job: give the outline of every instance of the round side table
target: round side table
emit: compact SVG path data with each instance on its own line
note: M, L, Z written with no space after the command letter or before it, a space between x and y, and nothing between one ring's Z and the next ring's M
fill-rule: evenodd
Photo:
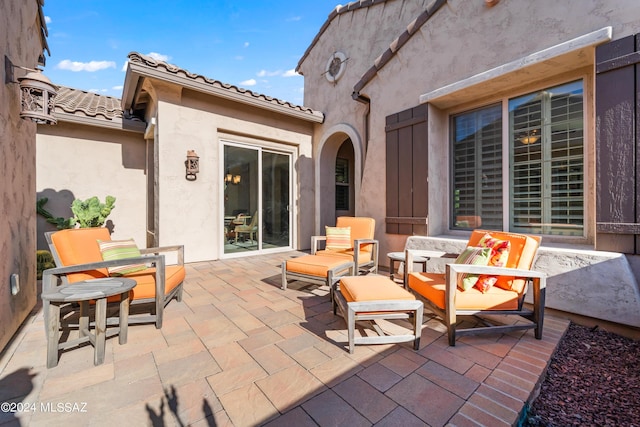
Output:
M129 291L137 285L135 280L123 278L103 278L83 281L57 287L41 293L47 336L47 368L58 366L58 350L67 348L88 341L94 346L94 366L104 363L106 332L106 314L107 298L111 296L120 295L119 326L119 344L125 344L127 340L129 305ZM80 307L79 332L81 338L60 344L60 306L71 302L79 303ZM89 301L95 301L95 330L92 334L89 330Z
M391 252L387 254L389 261L389 266L390 278L397 283L400 279L403 284L404 280L402 277L396 277L394 273L395 271L395 262L405 262L405 252ZM421 264L423 273L426 270L427 262L429 259L428 257L414 256L414 264Z

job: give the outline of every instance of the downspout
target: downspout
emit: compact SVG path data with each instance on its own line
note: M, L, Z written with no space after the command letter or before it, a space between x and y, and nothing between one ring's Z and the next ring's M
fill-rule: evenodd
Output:
M352 92L352 99L363 104L367 106L364 116L364 132L365 130L364 139L364 147L363 158L366 158L366 153L368 148L368 144L370 132L370 107L371 101L367 96L363 95L356 91Z

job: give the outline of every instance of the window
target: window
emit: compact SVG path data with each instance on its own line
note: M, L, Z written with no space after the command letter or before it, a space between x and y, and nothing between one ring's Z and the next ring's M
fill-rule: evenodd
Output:
M479 227L500 230L504 228L504 217L508 218L508 229L512 231L553 235L583 235L584 217L584 172L583 85L581 80L508 100L508 122L503 121L501 104L457 115L452 118L452 216L451 221L453 229L469 229ZM508 200L504 200L502 174L508 174ZM508 153L508 171L503 171L503 153ZM502 142L503 126L507 126L508 144Z
M335 177L335 200L336 210L349 210L349 163L348 159L342 158L336 158Z

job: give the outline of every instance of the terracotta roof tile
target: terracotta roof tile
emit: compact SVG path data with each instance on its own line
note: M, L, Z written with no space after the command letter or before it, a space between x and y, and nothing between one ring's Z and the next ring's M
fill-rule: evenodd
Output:
M129 117L123 113L120 99L95 93L67 87L60 86L55 101L55 113L64 113L88 117L99 118L107 120L122 119L121 118L139 120L135 118Z
M197 81L212 85L214 87L222 88L236 93L245 95L256 100L260 100L286 107L299 111L315 115L320 114L312 109L262 94L240 87L222 82L199 74L193 73L187 70L166 62L158 60L146 55L136 52L131 52L128 57L131 63L139 64L179 76L188 78Z

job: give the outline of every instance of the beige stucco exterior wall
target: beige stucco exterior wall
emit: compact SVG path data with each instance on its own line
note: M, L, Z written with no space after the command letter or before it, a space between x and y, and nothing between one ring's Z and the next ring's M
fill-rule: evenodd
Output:
M158 160L158 198L157 202L158 242L161 246L180 244L185 245L185 261L190 262L217 259L223 256L223 181L221 140L254 144L275 149L290 151L293 155L294 205L294 217L293 244L295 248L309 249L313 220L313 211L309 209L313 202L313 169L311 159L313 124L256 108L242 105L176 87L166 87L163 83L153 82L157 116L155 138ZM187 150L195 150L200 158L200 171L195 181L186 181L184 162ZM304 205L304 215L297 214Z
M378 221L377 232L381 240L381 253L401 248L406 237L384 234L385 202L384 194L385 182L385 116L419 105L421 95L607 26L612 26L614 40L640 31L640 6L633 0L602 2L596 0L538 1L514 0L504 1L489 9L482 1L449 0L399 51L395 57L381 70L360 93L370 98L370 132L362 174L362 183L357 203L358 215L372 216ZM354 86L374 61L406 27L430 2L389 1L335 17L300 67L305 76L305 104L325 113L325 121L314 136L316 146L331 136L331 128L339 124L355 128L360 135L364 135L364 115L367 107L351 99ZM431 138L429 148L430 166L430 235L448 233L448 118L450 113L474 106L468 103L448 109L430 108L429 125ZM327 59L335 50L344 52L348 58L346 72L336 84L329 83L322 75ZM577 78L585 78L585 95L593 101L593 68L569 70L562 65L555 82L567 82ZM507 96L545 87L550 81L536 81L533 74L530 81L512 82L519 89L510 91ZM594 141L592 104L587 113L588 155L593 152ZM478 99L476 106L485 105L506 95L491 92ZM589 187L588 208L593 209L593 185ZM590 211L587 215L593 222L593 215ZM321 162L320 168L331 166Z
M34 201L35 191L36 124L20 119L20 91L17 83L5 83L4 62L5 55L16 65L35 67L42 49L38 19L38 5L36 1L6 0L0 3L0 55L3 65L0 69L0 165L2 172L0 183L0 215L2 222L0 229L0 351L4 348L35 305L37 292L36 285L36 225ZM19 276L20 291L14 296L10 289L10 278L13 273ZM15 69L14 77L24 76L23 71Z
M112 230L112 239L122 239L133 238L140 247L146 247L146 191L145 142L141 133L107 129L102 127L73 124L60 120L56 126L39 126L37 138L37 198L47 197L48 201L44 207L54 216L67 218L73 216L70 207L74 199L87 199L96 195L103 203L108 194L116 198L115 207L109 216L105 225ZM43 231L54 231L56 227L47 223L42 216L38 216L38 248L48 249L43 235Z
M403 249L407 236L385 234L385 120L386 116L420 105L420 96L584 35L611 26L613 40L640 32L640 7L635 0L604 2L593 0L538 1L516 0L502 1L490 9L483 1L449 0L397 53L360 92L370 98L370 131L364 163L357 214L371 216L377 220L376 236L381 242L381 265L389 264L384 253ZM482 85L461 103L434 102L429 107L429 234L464 242L467 234L448 231L449 148L448 121L451 114L487 104L509 97L582 78L585 86L585 121L587 174L586 203L587 239L567 240L544 237L543 245L589 250L593 248L595 198L593 181L595 136L594 127L594 46L567 56L549 66L503 78L504 86L482 91ZM369 57L380 55L390 44L380 47L374 42L388 36L381 34L378 15L382 13L386 20L397 23L398 29L391 36L398 37L407 25L399 17L404 16L399 9L412 7L421 2L391 1L337 17L330 25L301 66L305 76L305 103L325 113L327 119L316 135L315 145L327 137L324 133L339 123L352 127L364 134L362 105L350 99L353 87L373 62ZM570 250L543 259L552 276L547 295L547 305L589 316L590 306L584 302L592 297L602 305L614 307L621 304L617 296L624 294L625 313L616 313L615 321L640 326L640 318L632 312L640 307L639 286L623 256L625 275L621 289L612 289L604 300L598 287L605 278L596 275L591 282L584 282L585 259L593 257L593 253L577 256ZM317 76L333 49L345 52L349 58L346 73L334 87ZM603 253L601 259L589 261L589 266L601 263L612 254ZM361 63L355 56L360 53L368 60ZM566 300L581 301L581 304L567 304ZM354 27L358 27L361 34L357 37ZM342 22L351 22L351 29Z

